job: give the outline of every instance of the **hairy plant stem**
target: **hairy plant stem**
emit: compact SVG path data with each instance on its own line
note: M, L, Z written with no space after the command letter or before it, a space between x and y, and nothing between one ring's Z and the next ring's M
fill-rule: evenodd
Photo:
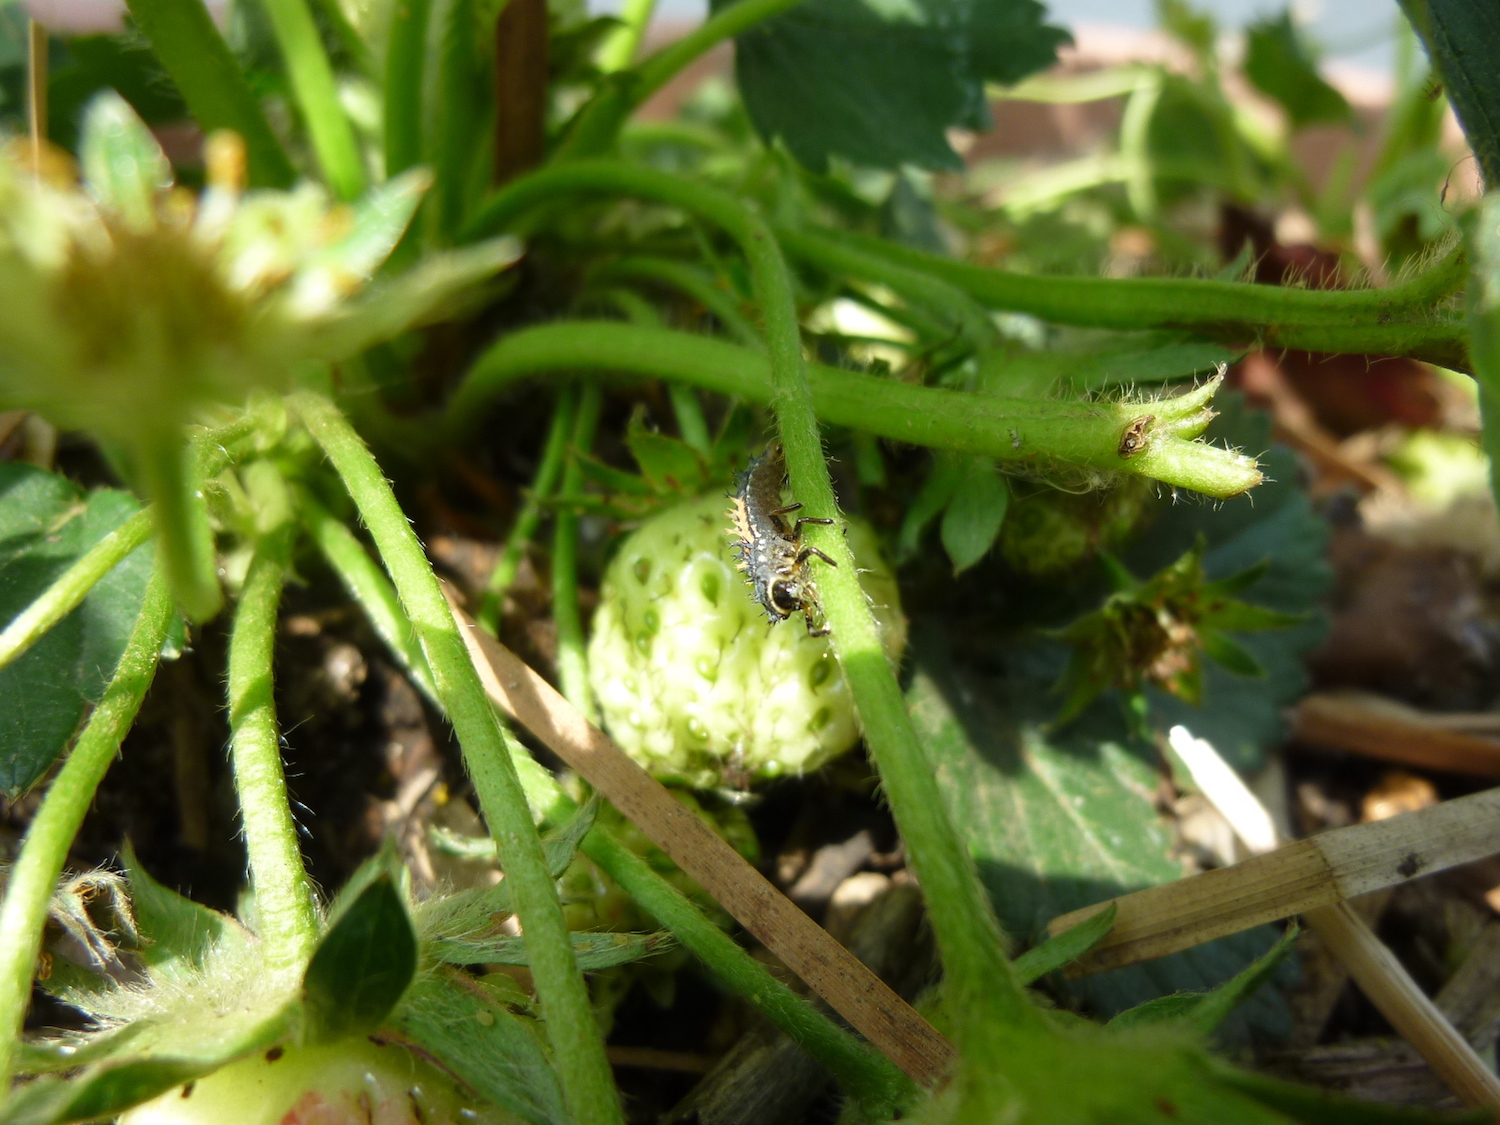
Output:
M1219 498L1237 495L1257 485L1262 477L1252 458L1194 440L1196 419L1207 421L1212 382L1176 398L1104 401L1004 398L909 384L811 363L808 376L816 411L827 422L917 445L983 455L1043 473L1068 465L1136 474ZM770 367L766 354L704 336L606 321L561 321L505 334L483 354L467 374L447 407L448 432L459 433L478 423L489 400L513 381L553 372L608 371L680 381L754 402L772 402ZM1122 436L1133 421L1152 416L1146 448L1126 459L1118 455Z
M845 1090L877 1121L908 1102L913 1091L911 1082L893 1064L795 994L608 829L596 825L583 840L580 849L660 924L672 932L729 990L743 997L831 1072ZM426 660L391 584L351 531L306 493L301 500L304 521L321 552L352 598L363 608L377 634L424 694L441 709ZM568 822L577 806L547 770L523 752L515 761L534 816L556 825Z
M246 145L248 180L252 187L288 188L296 178L295 169L265 117L256 94L250 89L231 51L201 0L126 0L131 15L187 104L191 117L205 133L226 128L240 134Z
M603 403L602 390L597 380L590 379L583 383L559 492L559 505L555 521L552 566L553 613L557 634L556 664L560 689L565 697L592 722L598 723L598 715L588 677L585 639L578 596L577 562L579 526L578 502L583 498L584 472L581 458L588 455L593 445Z
M798 5L802 0L742 0L724 7L686 35L653 54L631 70L620 71L575 115L552 159L556 162L594 157L612 150L620 130L632 112L689 64L721 42L741 34L755 25Z
M835 648L894 815L923 890L947 976L949 993L967 1029L1014 1029L1037 1025L1041 1018L1004 955L999 927L969 856L947 816L936 777L925 760L896 678L884 655L875 621L858 580L855 560L839 528L814 526L807 537L838 564L819 573L819 593ZM824 457L814 398L808 382L792 285L784 259L766 222L731 196L707 186L653 171L601 160L545 170L493 196L480 215L488 230L505 226L532 205L566 190L631 194L674 205L718 225L738 243L748 263L765 326L770 377L770 403L778 422L792 488L808 516L837 519L838 511Z
M263 0L272 25L292 91L325 179L336 196L347 201L358 197L365 188L365 173L359 147L351 124L339 100L333 71L315 22L305 0Z
M827 273L852 276L884 285L901 297L937 319L947 333L958 336L971 350L980 351L997 348L1002 340L987 311L963 290L927 272L911 268L808 230L797 229L786 224L776 224L774 228L778 241L787 254Z
M1406 355L1462 370L1468 361L1461 320L1438 305L1462 287L1468 272L1463 247L1456 247L1415 278L1385 289L1318 290L1203 279L1147 278L1119 279L1020 274L951 260L885 240L821 227L815 237L932 276L956 287L988 307L1027 313L1054 323L1121 330L1184 329L1236 343L1257 342L1268 346L1357 354Z
M138 444L137 469L143 489L153 503L151 507L162 562L174 594L185 614L195 623L209 619L222 608L223 598L216 570L213 538L201 489L203 473L194 449L181 441L181 434L169 428L143 438Z
M576 405L576 388L570 383L560 390L544 448L534 478L488 580L476 617L477 623L492 635L497 635L504 596L515 580L526 551L535 536L545 509L561 475L568 443L573 430Z
M43 800L26 833L0 905L0 1101L7 1090L31 992L32 980L51 898L66 861L66 857L98 787L112 763L154 677L173 612L173 602L163 569L158 563L147 586L144 600L115 673Z
M304 867L286 785L274 699L274 650L280 598L290 560L294 529L285 486L269 462L256 462L246 468L247 486L257 502L257 520L260 532L235 612L229 647L228 689L231 759L265 959L271 970L293 969L305 965L318 940L318 916L313 889Z
M818 594L831 634L831 644L846 679L885 793L923 892L945 971L948 998L959 1015L960 1048L979 1047L974 1034L1039 1025L1041 1018L1005 956L1000 929L969 855L949 819L936 776L927 763L893 671L884 654L877 624L859 582L857 565L846 539L836 526L814 526L808 538L838 564L818 575ZM768 227L759 217L735 204L737 214L710 213L740 245L749 265L757 300L763 312L771 372L772 397L792 491L810 517L838 520L839 512L823 452L821 434L806 371L794 294L786 264Z
M41 594L0 632L0 668L4 667L28 650L32 644L77 607L94 587L116 566L151 537L153 532L153 517L150 509L135 514L82 555Z
M287 400L327 455L355 503L379 551L422 646L439 697L459 739L467 768L499 851L525 937L528 960L546 1018L546 1023L569 1115L581 1125L617 1125L623 1119L585 984L576 964L563 915L515 764L526 755L511 741L494 714L436 578L405 515L369 450L332 403L310 392L298 392Z
M325 560L340 580L348 596L363 609L377 635L426 697L437 707L441 706L432 674L415 633L401 606L394 587L351 530L331 513L306 488L298 491L297 504L301 521Z
M702 271L686 263L670 259L644 256L632 256L611 261L596 276L603 280L649 281L677 289L695 301L717 319L731 337L744 346L763 350L764 341L753 325L740 311L731 295L715 285L712 279Z

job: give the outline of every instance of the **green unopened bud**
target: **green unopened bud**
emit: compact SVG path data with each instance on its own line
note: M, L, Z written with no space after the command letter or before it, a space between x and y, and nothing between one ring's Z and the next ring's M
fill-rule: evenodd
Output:
M624 542L605 575L589 653L591 682L610 732L625 750L656 776L704 788L807 772L854 746L859 733L852 701L827 639L810 636L800 617L772 624L754 600L731 555L725 499L711 495L679 506L652 518ZM899 659L907 632L894 577L880 556L873 532L860 522L850 522L848 537L889 658ZM807 562L814 583L821 560Z

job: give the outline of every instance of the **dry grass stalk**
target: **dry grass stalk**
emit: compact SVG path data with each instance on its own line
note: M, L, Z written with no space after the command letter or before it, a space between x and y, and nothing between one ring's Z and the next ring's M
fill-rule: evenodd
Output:
M1381 821L1326 832L1228 867L1113 899L1118 911L1114 930L1073 969L1078 976L1155 958L1258 925L1330 905L1500 852L1500 790L1496 788ZM1102 903L1055 918L1048 928L1057 934L1109 905Z
M529 730L594 787L787 966L877 1048L916 1081L933 1087L944 1079L957 1057L952 1045L894 991L819 926L619 748L605 733L591 724L544 679L502 645L477 629L455 604L454 614L491 701Z
M1309 927L1397 1031L1460 1098L1473 1105L1500 1110L1500 1081L1351 905L1343 898L1302 912ZM1500 833L1471 832L1476 823L1491 822L1500 803L1500 789L1300 842L1325 845L1316 853L1330 865L1332 886L1347 893L1362 880L1379 877L1397 855L1402 857L1393 870L1408 877L1453 854L1454 839L1443 840L1446 833L1500 847ZM1185 728L1175 727L1169 736L1172 747L1207 800L1220 810L1242 841L1267 861L1292 849L1277 849L1266 809L1206 740L1193 738Z
M1344 901L1307 912L1304 917L1323 942L1346 967L1362 991L1402 1037L1413 1046L1433 1070L1468 1104L1500 1110L1500 1080L1487 1066L1364 921Z
M1297 741L1312 746L1347 752L1418 767L1486 777L1500 777L1500 741L1454 729L1456 724L1427 716L1417 710L1378 696L1365 693L1317 693L1304 698L1292 712L1292 733Z

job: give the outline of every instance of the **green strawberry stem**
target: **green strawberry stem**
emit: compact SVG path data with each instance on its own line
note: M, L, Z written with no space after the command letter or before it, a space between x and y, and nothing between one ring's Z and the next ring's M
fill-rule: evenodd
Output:
M535 537L547 504L562 472L565 454L572 431L576 402L576 389L570 384L561 389L554 410L547 438L535 476L487 583L476 618L478 625L492 635L497 635L504 596L515 580L527 548Z
M719 978L726 987L747 1000L833 1074L844 1090L879 1121L910 1099L913 1084L891 1063L795 994L605 827L597 826L584 838L580 849ZM383 574L351 531L306 493L301 500L302 516L315 542L351 597L363 608L377 634L427 697L441 708L425 658L388 578ZM577 807L549 773L526 754L515 760L533 814L555 824L567 822Z
M1467 274L1465 250L1459 245L1412 279L1384 289L1323 290L1193 278L1110 278L1021 274L947 259L887 240L820 227L800 246L810 250L814 243L836 245L941 279L987 307L1027 313L1054 323L1130 331L1153 328L1190 330L1235 343L1258 341L1269 346L1361 354L1410 355L1451 367L1465 367L1468 359L1462 321L1441 311L1440 302L1463 287ZM878 273L850 257L841 269L876 280Z
M1001 343L1000 334L989 313L962 289L925 271L898 264L886 258L829 238L817 231L778 224L774 228L778 241L787 255L837 276L854 276L882 284L904 299L939 318L947 333L956 334L972 349L978 351L998 348Z
M949 819L937 779L925 759L895 675L882 649L878 627L859 582L854 556L838 526L812 526L807 538L838 564L819 573L818 589L836 657L840 661L893 814L923 890L945 971L948 1000L961 1018L960 1030L988 1025L1012 1028L1036 1024L1039 1018L1004 953L1000 929L971 860ZM763 310L773 389L771 404L777 418L792 490L809 517L838 519L839 513L823 451L821 434L807 378L793 290L786 264L767 226L759 217L735 204L735 214L713 215L739 243L749 263L758 303Z
M581 1125L617 1125L623 1118L585 983L577 967L560 904L526 800L516 761L526 758L496 718L441 589L403 510L366 446L331 401L310 392L298 392L287 399L335 468L374 540L422 646L439 697L460 741L465 762L512 889L568 1112Z
M422 693L437 707L441 705L425 656L393 586L351 530L331 513L307 489L298 493L298 507L301 521L325 560L340 580L350 598L362 607L377 635L388 648Z
M290 560L294 529L284 487L275 468L265 461L246 467L247 486L257 503L257 520L262 527L235 611L229 647L228 692L232 768L238 796L265 961L272 970L301 968L311 955L318 939L318 916L314 894L303 863L285 779L273 691L273 662L279 602Z
M19 856L11 871L0 913L0 1099L8 1084L28 1004L49 903L71 846L97 790L133 722L154 676L173 613L173 601L159 561L146 588L144 600L114 675L46 795L23 840Z
M1004 398L908 384L813 363L808 372L814 406L824 421L895 440L963 453L983 454L1002 462L1045 472L1056 463L1138 475L1215 497L1235 496L1259 484L1262 476L1252 457L1198 441L1181 427L1195 419L1207 420L1206 410L1217 386L1212 380L1176 399L1072 402L1049 398ZM608 371L674 380L762 404L774 400L767 355L706 336L608 321L560 321L510 332L483 353L465 377L446 410L448 432L462 432L484 418L484 404L510 383L547 372ZM1119 456L1120 438L1133 421L1149 414L1155 418L1146 448L1125 460Z
M583 495L584 471L580 458L587 455L592 447L603 403L602 391L596 379L583 383L559 494L560 503L555 522L552 566L553 612L557 633L556 665L560 687L564 696L592 722L598 722L597 710L588 679L586 647L578 595L577 566L579 519L576 505Z
M111 570L151 537L153 516L148 509L136 513L82 555L0 633L0 668L4 667L28 650L32 644L71 612Z
M202 474L192 448L181 441L180 434L169 430L146 436L137 446L139 473L144 492L153 501L152 509L163 565L181 609L193 623L200 623L216 615L224 600L216 572L213 538L201 489Z
M875 620L859 585L854 557L838 527L812 527L807 538L839 564L819 571L818 585L836 656L840 661L894 815L923 888L947 977L949 995L966 1028L1002 1030L1038 1026L1039 1016L1004 955L999 927L970 859L948 817L936 777L926 763L896 678L883 652ZM770 374L770 403L777 416L792 488L808 516L834 519L838 515L805 366L792 284L784 259L766 222L727 193L669 174L609 161L588 161L542 170L494 194L481 210L478 226L487 232L506 228L532 206L557 199L564 191L634 195L678 207L718 225L738 243L748 263L764 321Z

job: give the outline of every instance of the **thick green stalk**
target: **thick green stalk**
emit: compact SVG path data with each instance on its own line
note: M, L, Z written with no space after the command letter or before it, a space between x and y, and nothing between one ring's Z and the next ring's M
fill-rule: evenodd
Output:
M403 0L393 5L387 57L384 109L384 157L387 178L392 177L422 162L423 134L424 76L430 0Z
M949 1000L960 1015L961 1046L969 1028L995 1023L1012 1028L1038 1023L1041 1018L1005 957L999 927L972 861L948 817L938 779L926 761L894 673L882 650L878 627L857 577L857 565L846 539L836 526L813 527L807 538L838 564L818 574L818 595L831 632L831 643L847 682L882 785L924 895L944 967ZM793 290L786 264L767 225L751 212L737 208L738 215L712 214L739 243L747 259L764 317L771 372L772 396L792 490L809 517L836 520L840 515L824 456L821 433L807 376Z
M330 401L309 392L298 392L288 399L337 471L372 536L420 640L440 698L459 739L468 771L499 851L513 894L569 1114L581 1125L615 1125L623 1119L586 988L572 952L562 911L527 804L514 759L525 755L518 747L514 750L493 711L436 578L405 515L369 450Z
M633 63L656 6L656 0L625 0L618 17L622 25L614 29L604 41L597 54L596 60L601 72L610 73L627 68Z
M1202 416L1215 385L1210 383L1174 400L1070 401L1051 399L1010 399L908 384L812 363L808 373L816 411L827 422L918 445L984 455L1044 473L1064 464L1137 474L1216 497L1236 496L1261 482L1253 458L1189 439L1196 436L1188 421ZM767 355L709 337L605 321L559 321L506 334L481 355L451 400L446 414L451 432L460 433L482 420L486 403L513 381L551 372L609 371L686 382L708 390L765 404L773 399ZM1127 428L1147 415L1153 417L1146 447L1128 458L1119 457L1120 442Z
M552 567L553 613L557 634L557 670L560 688L564 696L592 722L598 723L598 715L588 677L585 639L578 596L577 556L578 552L579 518L576 506L583 496L584 474L581 458L591 451L603 404L602 391L596 379L583 384L559 493L559 505L555 522Z
M602 279L614 280L649 281L675 288L697 302L716 318L729 334L742 345L759 349L764 348L764 341L751 323L740 311L732 297L713 283L712 279L702 271L686 263L664 258L634 256L614 260L597 274Z
M324 176L335 195L344 200L353 200L363 192L366 180L361 154L351 124L340 103L334 73L306 0L264 0L296 101Z
M144 438L139 444L137 469L146 495L153 501L151 509L167 578L184 613L194 622L202 622L215 615L224 603L216 568L213 538L201 489L202 471L194 448L182 442L180 433L167 430Z
M857 567L846 540L836 527L815 527L807 533L811 542L839 564L819 573L819 593L839 659L890 804L925 895L953 999L967 1026L1025 1027L1041 1019L1004 956L999 928L973 864L948 818L938 781L926 762L894 674L883 653L876 624L857 577ZM837 518L838 511L823 452L813 393L809 387L790 273L765 221L727 193L668 174L597 160L542 171L495 195L481 212L482 220L502 227L542 199L555 199L563 191L628 193L676 206L718 225L738 243L748 263L765 323L772 407L777 417L792 489L810 517Z
M774 227L779 243L789 255L831 274L852 276L884 285L908 302L938 318L948 332L956 335L975 351L993 349L1000 345L1000 333L987 312L961 289L926 272L897 264L888 259L826 237L817 232L779 224Z
M115 673L27 830L16 863L11 870L0 912L0 1100L8 1084L31 992L32 980L51 898L73 842L97 790L133 722L154 676L174 606L161 566L154 571L137 618Z
M242 136L247 150L248 178L252 187L288 188L296 176L295 169L275 135L225 41L218 32L202 0L126 0L132 16L183 97L194 121L206 133L218 129L230 129Z
M796 995L643 860L604 827L594 827L580 847L645 910L671 932L731 990L747 1000L816 1059L878 1120L909 1098L912 1083L892 1064ZM318 546L352 598L364 608L377 634L427 697L440 707L427 664L388 578L384 575L349 529L306 495L302 502L304 519ZM516 762L534 816L556 824L566 822L577 808L552 775L523 753Z
M87 551L0 632L0 669L29 649L31 645L78 606L99 581L152 535L152 513L147 509L137 513Z
M490 576L476 618L478 625L492 635L497 635L504 595L515 580L527 548L535 537L545 509L561 475L569 439L572 434L576 402L576 390L570 383L560 391L545 445L534 478Z
M266 965L275 970L293 969L305 964L318 939L318 917L313 890L303 863L285 779L274 699L273 665L279 602L290 560L293 531L284 485L271 464L259 461L246 469L252 494L261 502L257 517L261 530L234 615L228 658L228 694L232 765Z
M567 134L553 156L554 162L594 157L611 150L629 114L689 64L721 42L741 34L758 24L796 6L802 0L739 0L717 12L687 35L660 50L631 70L620 72L576 114Z
M1202 279L1069 277L1022 274L947 259L892 242L848 232L819 229L820 237L946 281L988 307L1027 313L1055 323L1120 330L1185 329L1233 342L1257 341L1269 346L1361 354L1408 355L1462 370L1468 364L1462 321L1437 306L1464 285L1468 269L1460 246L1422 274L1386 289L1318 290Z

